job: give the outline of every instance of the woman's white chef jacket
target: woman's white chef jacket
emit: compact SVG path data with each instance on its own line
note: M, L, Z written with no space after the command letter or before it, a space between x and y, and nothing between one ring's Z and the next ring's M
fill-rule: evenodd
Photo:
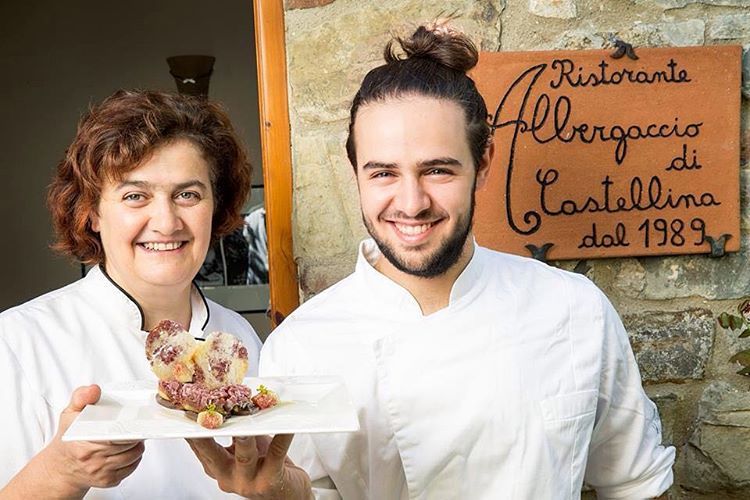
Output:
M94 267L80 280L0 314L0 379L3 383L0 417L0 487L5 485L55 434L60 413L68 404L73 391L77 386L134 380L156 380L145 357L144 343L148 332L142 330L142 314L137 303L108 278L98 267ZM86 498L215 498L224 495L213 480L205 475L202 467L184 440L149 440L142 460L136 471L117 487L109 489L92 489ZM247 347L251 376L256 372L260 341L250 325L241 316L206 299L194 287L192 295L192 317L189 332L196 337L203 337L212 331L221 330L238 336Z
M661 446L660 422L655 405L645 395L627 335L616 313L602 293L584 277L558 270L533 260L494 252L477 246L473 258L452 287L449 306L425 318L414 298L404 289L372 268L379 251L370 239L362 244L355 273L305 303L271 334L261 353L260 375L338 374L344 377L359 416L361 431L354 433L297 435L289 456L308 471L317 485L333 482L343 499L578 499L583 481L596 488L600 498L646 498L659 495L671 484L674 448ZM336 494L321 487L316 492L319 498L338 498Z

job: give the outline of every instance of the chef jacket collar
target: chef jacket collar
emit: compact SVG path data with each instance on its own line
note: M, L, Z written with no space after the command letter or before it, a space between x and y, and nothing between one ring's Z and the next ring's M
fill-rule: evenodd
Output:
M132 327L144 332L144 323L145 317L139 303L126 291L108 275L101 264L91 268L84 279L98 285L98 289L104 294L102 298L115 300L128 310L128 316L132 321ZM193 282L191 293L191 322L188 330L195 338L203 338L205 328L210 318L210 314L207 302L203 294L197 285Z
M402 311L408 314L415 314L422 317L421 309L418 303L408 290L375 269L374 265L382 255L375 241L371 238L363 240L360 244L356 270L366 281L367 289L376 292L380 292L378 299L387 303L397 311ZM482 248L473 240L474 251L471 259L452 286L447 309L469 300L478 292L483 267Z

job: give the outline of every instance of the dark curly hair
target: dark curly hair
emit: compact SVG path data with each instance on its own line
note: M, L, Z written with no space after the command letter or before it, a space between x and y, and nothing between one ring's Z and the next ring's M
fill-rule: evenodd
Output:
M444 23L436 23L431 26L421 26L408 38L396 38L388 43L384 50L385 64L375 68L368 72L352 102L346 148L349 161L356 171L356 146L354 134L354 126L359 108L371 102L381 102L388 98L410 95L420 95L454 102L462 108L466 121L467 137L476 169L490 141L491 130L487 120L487 107L473 80L465 74L478 63L478 52L472 41L464 34L452 29ZM403 55L396 54L395 43L400 46Z
M250 190L251 165L225 111L218 105L203 98L161 92L120 90L89 110L80 120L75 138L58 166L47 196L47 201L57 239L53 248L84 263L93 264L104 262L104 252L99 235L91 229L91 215L97 211L103 184L107 180L117 181L146 161L155 149L172 141L185 139L197 146L211 166L210 176L215 202L211 237L216 238L226 235L242 224L241 212Z

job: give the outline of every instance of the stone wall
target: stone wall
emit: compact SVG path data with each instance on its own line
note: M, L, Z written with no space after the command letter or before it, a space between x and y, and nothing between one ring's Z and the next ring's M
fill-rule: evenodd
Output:
M670 499L750 498L750 380L737 374L728 360L737 350L750 348L750 339L739 339L717 326L716 316L732 309L750 293L750 269L747 231L750 227L749 191L750 159L750 0L506 0L482 1L458 0L392 0L384 3L347 0L286 0L287 49L294 166L294 243L303 299L312 295L353 271L356 244L365 234L359 214L355 181L344 151L349 104L365 72L382 62L381 50L391 33L408 33L418 24L455 11L462 15L454 24L471 35L485 51L608 48L613 34L638 46L672 46L738 44L744 45L741 154L743 239L741 252L716 259L701 257L634 258L555 263L564 268L582 270L603 289L617 307L630 334L648 393L659 406L664 426L664 439L678 448L675 485L669 492Z

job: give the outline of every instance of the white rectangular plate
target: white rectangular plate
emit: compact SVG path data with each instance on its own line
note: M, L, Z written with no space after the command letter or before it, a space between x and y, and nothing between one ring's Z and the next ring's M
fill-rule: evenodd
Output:
M217 429L207 429L202 427L179 410L167 409L155 401L156 381L137 381L103 385L101 399L97 404L86 407L62 436L64 441L86 440L93 441L156 439L170 438L269 435L295 433L353 432L359 429L357 415L341 378L326 376L246 378L243 383L249 387L254 395L261 383L278 394L280 402L277 406L252 415L230 417Z

